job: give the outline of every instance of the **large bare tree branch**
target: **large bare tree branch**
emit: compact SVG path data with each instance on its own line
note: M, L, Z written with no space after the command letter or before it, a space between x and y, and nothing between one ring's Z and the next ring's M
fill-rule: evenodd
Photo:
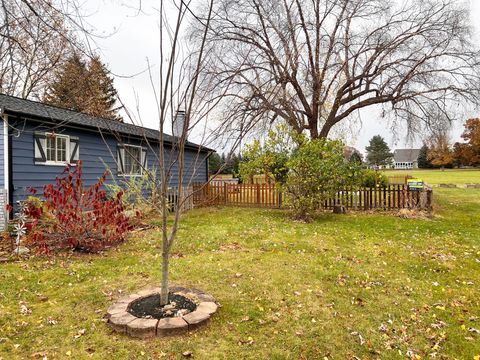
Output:
M465 4L454 0L400 1L378 0L285 0L274 2L263 0L221 0L216 3L207 42L212 59L201 75L215 79L218 91L225 91L228 82L227 112L232 118L234 110L249 114L263 124L268 119L282 119L298 132L308 131L311 137L327 137L334 126L361 109L373 106L381 107L384 112L405 120L410 129L421 123L429 124L432 120L424 115L433 107L444 115L440 119L453 119L455 114L451 113L452 104L480 104L480 49L472 43L468 11ZM246 120L242 115L236 118Z

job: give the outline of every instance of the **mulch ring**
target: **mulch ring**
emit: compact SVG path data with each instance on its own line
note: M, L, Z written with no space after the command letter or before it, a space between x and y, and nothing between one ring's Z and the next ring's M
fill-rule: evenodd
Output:
M107 316L108 322L112 329L118 332L126 334L132 337L140 338L161 337L181 335L205 325L218 308L213 296L197 289L177 286L170 286L169 303L164 307L158 306L160 298L160 288L150 288L125 297L120 299L108 309Z

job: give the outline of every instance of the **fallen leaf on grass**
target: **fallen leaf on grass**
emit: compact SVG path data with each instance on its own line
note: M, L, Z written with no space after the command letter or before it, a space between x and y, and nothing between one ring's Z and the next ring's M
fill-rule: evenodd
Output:
M240 340L238 344L241 345L253 345L254 343L254 341L252 337L250 336L246 339L248 340Z
M27 307L22 301L20 304L20 313L23 315L28 315L32 313L33 312L29 309Z
M226 251L230 250L233 251L237 251L241 249L241 247L239 243L237 242L233 242L235 243L227 244L222 244L219 249L221 251Z
M48 352L44 351L40 352L37 352L32 354L31 357L34 358L39 358L46 359L48 354Z
M47 323L50 325L55 325L59 322L51 317L48 317L47 319Z
M76 339L80 338L82 336L86 333L86 329L82 329L80 330L79 330L77 334L73 337Z
M251 320L249 316L244 316L241 320L240 322L246 322Z
M351 335L354 336L358 337L360 344L360 345L364 345L365 343L365 342L361 334L360 333L355 331L356 332L351 332Z

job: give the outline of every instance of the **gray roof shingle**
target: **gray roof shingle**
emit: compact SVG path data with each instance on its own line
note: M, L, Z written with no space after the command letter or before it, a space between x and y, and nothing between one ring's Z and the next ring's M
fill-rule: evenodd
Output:
M420 149L396 149L394 152L394 160L396 163L407 162L412 162L417 161L420 151Z
M49 105L39 102L20 98L3 94L0 94L0 106L4 112L35 117L47 120L64 123L66 125L73 124L92 129L105 130L111 133L117 133L136 136L158 141L160 132L156 130L121 122L92 116L87 114L66 109ZM201 148L205 150L213 150L187 141L186 146L189 147ZM172 135L164 134L164 141L167 143L172 143L174 139Z

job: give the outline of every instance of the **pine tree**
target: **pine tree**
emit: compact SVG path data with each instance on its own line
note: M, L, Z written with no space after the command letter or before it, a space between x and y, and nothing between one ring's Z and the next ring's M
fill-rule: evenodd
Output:
M86 100L87 102L86 84L86 80L88 76L88 70L85 62L76 53L73 56L66 60L66 61L57 72L55 78L52 83L48 85L47 92L43 99L45 103L52 105L70 109L76 111L84 111Z
M61 66L52 83L48 86L46 94L43 101L48 104L86 113L98 117L115 120L124 121L118 114L119 109L116 105L117 92L113 84L113 78L110 77L107 67L103 64L98 56L92 58L88 64L77 53L70 58Z
M425 143L420 150L417 160L418 166L420 168L431 168L433 167L431 162L428 158L428 154L429 150L428 146Z
M208 160L209 162L209 173L212 174L216 174L221 168L224 163L222 160L221 156L217 153L213 153L209 158Z
M362 164L363 162L362 156L359 152L355 151L354 151L351 156L349 160L351 162Z
M109 72L105 64L103 64L98 56L91 58L89 66L87 83L89 95L87 102L87 107L86 111L91 114L98 117L122 121L121 117L117 114L119 109L116 105L117 97L117 92L113 84L113 78L109 77Z
M389 164L393 155L390 149L384 139L379 135L375 135L377 136L373 136L369 143L369 146L366 147L367 155L366 160L369 165L385 165Z

